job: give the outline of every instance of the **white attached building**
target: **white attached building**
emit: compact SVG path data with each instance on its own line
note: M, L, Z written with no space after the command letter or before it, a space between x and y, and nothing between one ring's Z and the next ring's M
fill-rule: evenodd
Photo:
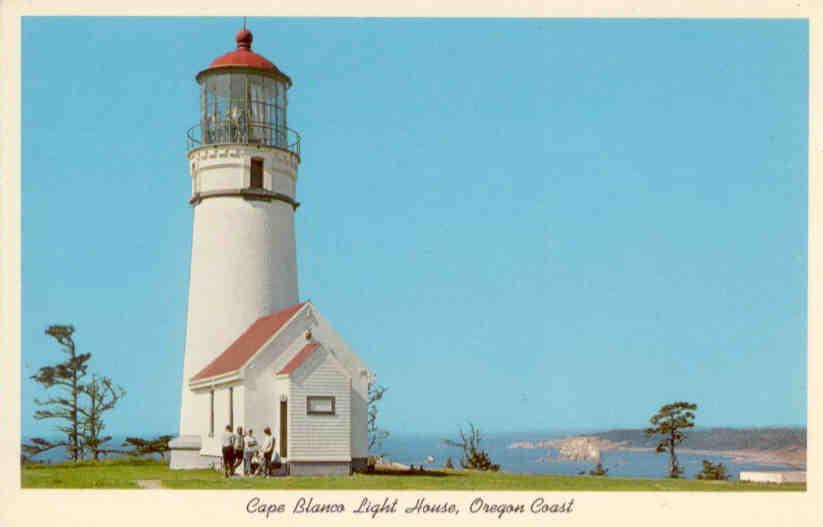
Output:
M195 77L200 87L200 123L189 130L188 161L192 183L193 231L186 339L182 382L179 436L170 442L172 469L221 466L219 437L226 425L253 430L260 440L266 425L274 431L278 451L292 474L345 473L365 466L367 454L367 395L371 373L310 302L299 303L294 225L298 168L301 158L299 135L287 126L287 93L293 81L272 63L251 50L252 34L244 28L236 36L237 49L218 57Z
M223 352L189 380L188 387L193 395L192 423L201 433L189 439L191 445L186 449L185 436L177 440L171 468L221 467L220 435L226 425L253 430L260 441L264 427L270 426L276 439L276 448L292 475L328 473L345 474L365 467L367 455L367 399L370 372L359 358L344 342L309 301L258 319Z

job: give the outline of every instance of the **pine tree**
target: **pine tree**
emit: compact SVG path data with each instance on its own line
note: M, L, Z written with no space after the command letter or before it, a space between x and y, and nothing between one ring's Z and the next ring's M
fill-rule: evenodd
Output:
M161 458L165 460L165 453L170 450L168 444L173 435L163 435L156 438L146 439L131 437L127 437L122 446L131 446L132 450L125 452L130 455L143 455L160 454Z
M29 444L23 444L23 451L31 456L59 447L65 447L73 461L82 460L80 398L82 391L82 380L86 373L90 354L77 354L75 343L73 339L74 327L70 325L52 325L46 329L45 334L54 338L62 347L62 351L68 355L67 359L55 365L42 367L30 378L47 389L57 389L57 393L45 400L35 399L35 403L42 408L35 411L34 417L38 420L54 419L64 423L56 428L67 436L63 440L51 441L38 437L32 438Z
M675 402L663 406L649 419L652 426L645 431L647 436L661 435L663 436L656 448L657 453L669 452L669 478L678 478L683 474L683 470L678 462L675 449L687 436L682 430L694 427L694 412L697 408L697 404L686 402Z
M94 460L99 460L100 454L114 452L103 448L106 443L111 440L111 436L101 436L105 426L103 419L103 415L114 408L117 403L125 394L125 390L119 386L115 386L108 377L99 377L92 375L92 381L82 386L81 391L88 399L88 404L80 406L78 410L81 415L81 436L84 446L89 452Z

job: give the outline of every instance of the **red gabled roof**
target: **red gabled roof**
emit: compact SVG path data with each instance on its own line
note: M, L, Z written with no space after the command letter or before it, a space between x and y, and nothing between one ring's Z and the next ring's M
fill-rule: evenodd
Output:
M191 379L193 381L228 373L239 369L282 327L306 304L300 303L286 308L257 320L242 334L221 354Z
M295 370L316 350L320 347L320 344L316 342L310 342L305 345L295 357L286 364L277 374L289 374Z

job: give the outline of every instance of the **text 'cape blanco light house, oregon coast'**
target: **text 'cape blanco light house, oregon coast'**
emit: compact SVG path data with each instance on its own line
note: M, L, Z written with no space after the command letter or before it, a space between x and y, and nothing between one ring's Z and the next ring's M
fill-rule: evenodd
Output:
M237 49L219 57L195 77L200 87L200 125L190 129L188 157L192 181L193 235L179 436L171 441L171 469L188 469L222 465L220 436L226 425L254 430L259 441L266 426L270 426L276 439L276 448L291 474L349 473L365 467L367 455L367 392L372 373L310 302L299 302L298 295L294 225L296 179L300 156L298 135L287 127L287 93L292 80L264 57L251 51L252 34L244 28L236 37Z

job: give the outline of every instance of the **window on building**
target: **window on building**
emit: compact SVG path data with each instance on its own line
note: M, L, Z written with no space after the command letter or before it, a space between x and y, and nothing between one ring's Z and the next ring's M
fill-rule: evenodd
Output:
M209 433L209 437L214 437L214 390L210 390L210 416Z
M335 415L335 398L331 396L307 396L307 415Z
M232 430L234 430L233 399L233 387L229 387L228 394L229 417L229 425Z
M250 175L250 188L263 188L263 160L258 158L251 158Z

